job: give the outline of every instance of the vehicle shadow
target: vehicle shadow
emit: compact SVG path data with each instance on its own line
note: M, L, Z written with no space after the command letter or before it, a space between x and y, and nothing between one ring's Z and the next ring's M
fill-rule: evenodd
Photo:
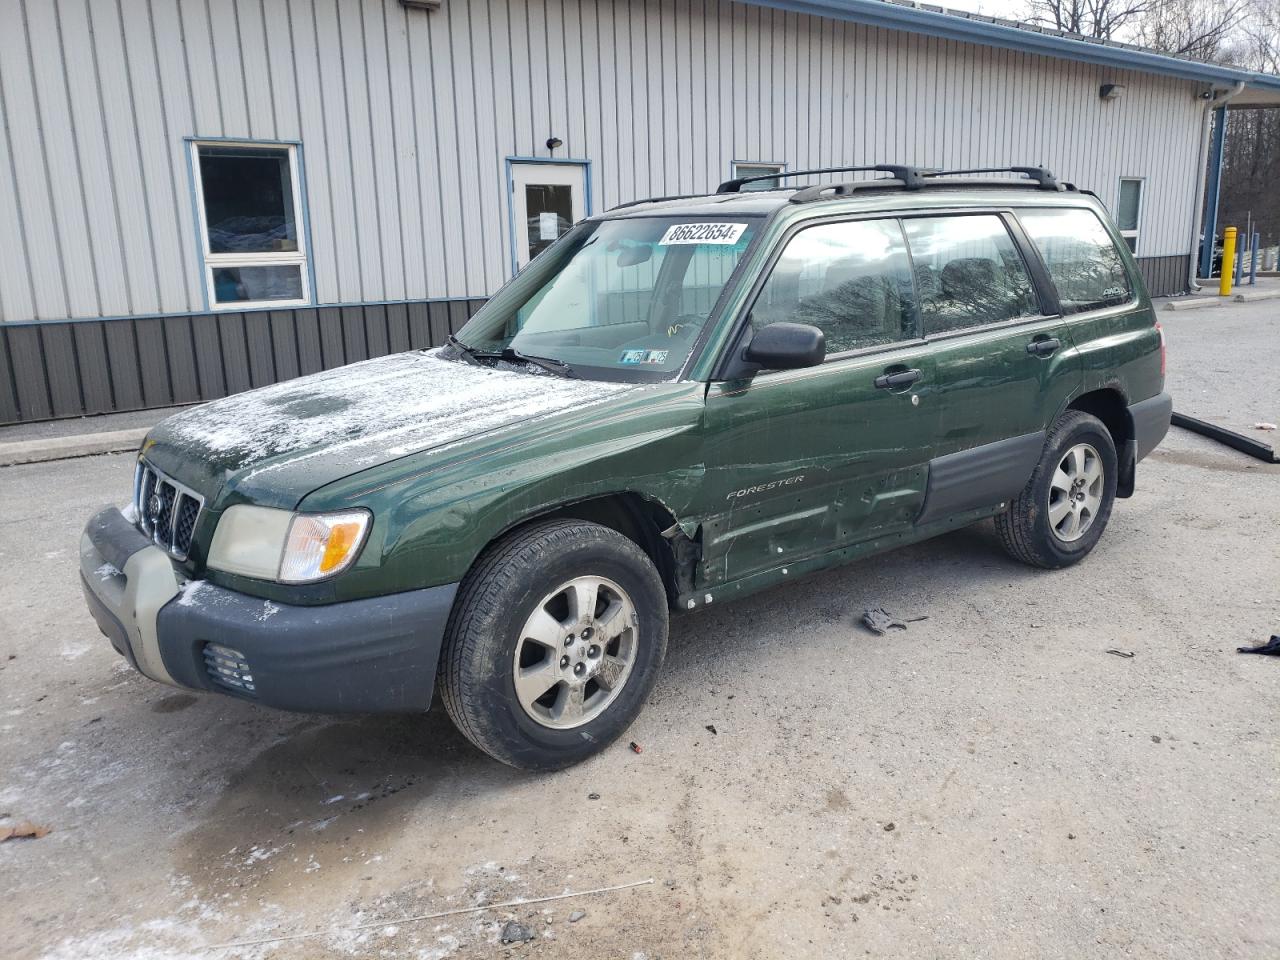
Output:
M151 756L172 768L160 776L170 784L170 801L193 800L200 814L180 845L180 872L210 889L252 889L261 896L274 884L293 884L323 865L326 880L337 870L367 870L365 855L399 839L414 819L447 823L452 816L463 816L487 794L537 790L548 778L509 768L486 757L456 731L438 700L428 715L337 718L279 713L225 698L169 694L152 705L144 725L170 746L186 738L203 760L198 773L183 759L191 750L164 749ZM984 589L1039 574L1005 558L991 530L977 526L877 558L797 580L741 600L673 618L668 659L658 690L687 686L706 659L769 657L811 629L854 623L865 606L884 605L907 616L926 615L937 598ZM205 781L203 796L194 797L190 777ZM277 857L274 871L258 866Z

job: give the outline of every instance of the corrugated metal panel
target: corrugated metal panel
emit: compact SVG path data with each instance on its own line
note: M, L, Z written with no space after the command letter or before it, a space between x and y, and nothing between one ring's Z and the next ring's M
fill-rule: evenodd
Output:
M20 324L0 325L0 425L200 402L387 353L439 345L478 309L483 299L317 308Z
M315 294L321 304L486 295L505 278L510 265L505 157L545 155L548 136L564 139L559 155L590 160L593 210L642 196L708 190L729 174L731 161L775 161L798 167L893 160L953 166L1041 161L1114 205L1122 175L1146 178L1139 251L1145 258L1187 253L1201 114L1193 83L718 0L458 0L433 13L405 9L395 0L48 0L1 0L0 102L7 124L0 146L0 310L5 320L197 312L205 308L184 136L299 140L303 145ZM1105 104L1097 96L1102 82L1127 84L1123 98Z

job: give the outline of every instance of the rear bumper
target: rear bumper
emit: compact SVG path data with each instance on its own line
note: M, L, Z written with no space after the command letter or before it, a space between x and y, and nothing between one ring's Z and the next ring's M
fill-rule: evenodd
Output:
M222 693L277 708L313 712L418 712L430 707L441 644L457 585L451 584L387 596L320 606L294 606L266 601L202 581L184 583L163 551L142 535L112 507L91 519L81 543L81 578L90 612L115 648L146 677L177 686Z

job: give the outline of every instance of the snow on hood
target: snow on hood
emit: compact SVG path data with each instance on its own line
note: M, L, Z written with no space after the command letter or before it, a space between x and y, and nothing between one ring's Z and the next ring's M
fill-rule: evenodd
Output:
M257 478L262 486L299 477L299 471L336 464L343 468L332 479L373 465L505 427L518 426L561 412L600 402L635 388L634 384L570 379L521 367L495 368L442 359L440 350L386 356L229 397L170 417L154 430L151 438L190 457L207 458L229 471L246 471L237 484ZM286 473L269 481L268 474Z

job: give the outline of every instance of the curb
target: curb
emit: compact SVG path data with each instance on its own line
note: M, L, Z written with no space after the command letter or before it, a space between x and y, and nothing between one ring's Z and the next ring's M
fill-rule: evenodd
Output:
M135 428L101 433L23 441L0 443L0 467L39 462L53 461L119 452L132 452L139 447L150 428Z
M1243 303L1274 299L1280 299L1280 290L1273 289L1260 291L1256 290L1243 291L1235 293L1232 297L1232 301Z

